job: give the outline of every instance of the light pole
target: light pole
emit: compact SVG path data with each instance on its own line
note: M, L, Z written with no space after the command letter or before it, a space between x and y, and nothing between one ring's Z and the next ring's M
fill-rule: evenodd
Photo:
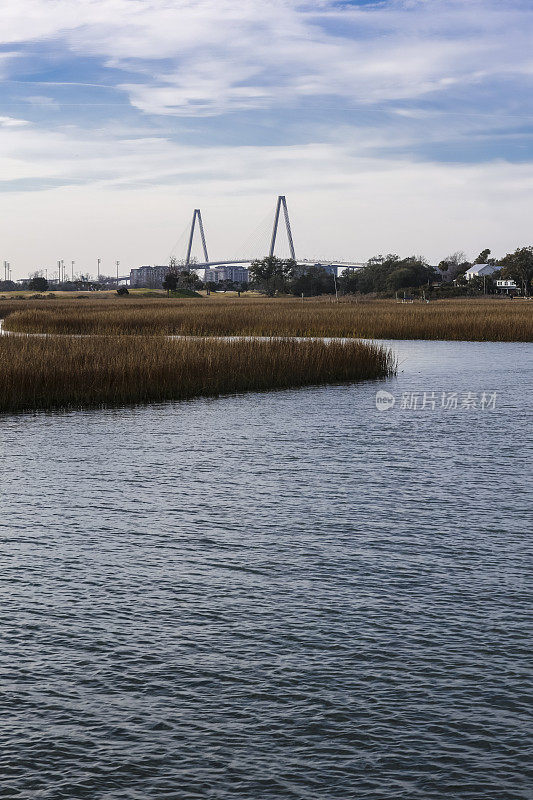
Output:
M74 266L75 262L73 259L71 262L71 281L74 282Z
M119 281L119 265L120 263L117 259L116 264L116 281L117 287L118 289Z
M99 284L100 280L100 268L101 260L99 257L97 260L97 281Z

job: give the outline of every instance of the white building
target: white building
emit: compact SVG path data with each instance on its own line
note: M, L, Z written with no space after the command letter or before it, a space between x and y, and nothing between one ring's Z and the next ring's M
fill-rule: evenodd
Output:
M144 265L139 268L130 270L130 286L133 288L161 288L164 279L169 270L169 265L155 265L157 266Z
M249 283L249 270L243 266L237 265L221 265L205 269L204 277L204 281L218 283L222 281L231 281L237 283Z
M496 280L496 288L499 293L507 293L514 292L519 293L520 290L514 280Z
M498 265L484 264L475 264L467 270L465 274L465 279L470 280L476 277L482 277L492 275L496 271L502 268Z

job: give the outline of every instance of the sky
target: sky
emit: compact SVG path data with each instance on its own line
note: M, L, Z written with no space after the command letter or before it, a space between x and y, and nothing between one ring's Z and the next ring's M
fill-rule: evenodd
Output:
M434 264L458 249L473 257L488 246L496 257L533 241L531 202L533 190L533 5L530 0L217 0L1 0L0 17L0 261L10 261L15 279L63 260L78 272L96 273L96 258L102 258L102 273L113 274L116 259L123 275L141 264L166 263L171 254L184 258L186 233L194 208L202 208L210 258L261 257L264 253L278 194L287 196L297 256L361 261L380 253L419 254ZM279 255L288 254L284 237L280 236Z

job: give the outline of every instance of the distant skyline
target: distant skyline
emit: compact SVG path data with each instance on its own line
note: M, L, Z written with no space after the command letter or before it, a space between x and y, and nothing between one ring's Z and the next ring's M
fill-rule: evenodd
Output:
M382 2L316 0L3 0L0 11L0 262L10 260L16 279L37 268L54 268L58 258L94 275L98 256L103 274L113 274L117 258L124 273L144 263L164 263L197 206L202 208L211 258L232 257L273 210L278 193L287 195L298 256L362 260L378 253L422 254L434 264L456 249L472 257L488 246L496 256L533 241L531 202L533 194L532 102L533 62L533 13L530 0L391 0Z

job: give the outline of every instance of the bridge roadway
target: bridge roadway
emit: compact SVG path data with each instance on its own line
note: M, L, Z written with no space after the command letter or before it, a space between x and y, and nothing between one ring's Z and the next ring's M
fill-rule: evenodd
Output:
M334 260L330 261L319 259L297 259L296 262L299 266L328 266L350 268L357 269L363 266L363 262L346 262ZM195 262L188 265L193 269L203 269L217 266L244 265L252 263L256 259L240 259L236 260L228 260L212 261L200 263Z

